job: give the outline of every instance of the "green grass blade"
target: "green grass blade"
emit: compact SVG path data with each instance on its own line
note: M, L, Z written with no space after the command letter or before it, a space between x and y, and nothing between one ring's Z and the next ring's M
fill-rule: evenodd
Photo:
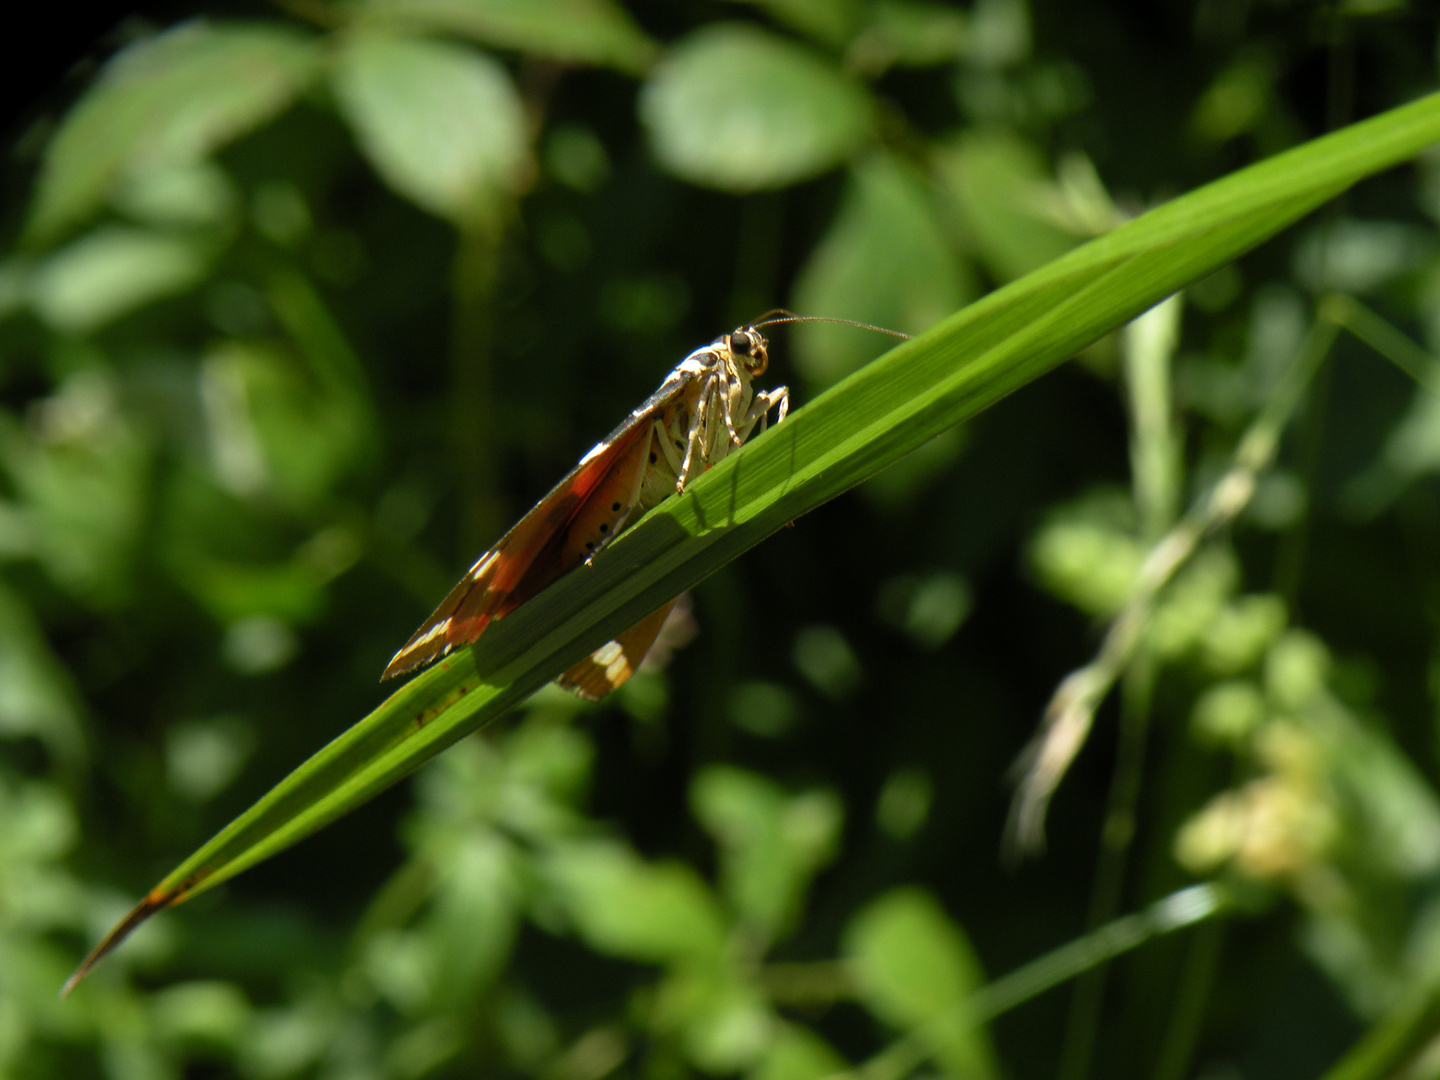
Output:
M604 641L781 527L895 461L942 430L977 413L1173 292L1221 267L1368 175L1400 163L1440 138L1440 95L1433 95L1310 143L1175 200L983 299L854 374L701 477L682 498L668 500L605 550L592 566L580 568L491 628L477 645L445 659L401 688L363 720L318 752L161 882L82 964L67 990L133 927L153 913L211 887L282 850L377 794L459 739L501 715Z

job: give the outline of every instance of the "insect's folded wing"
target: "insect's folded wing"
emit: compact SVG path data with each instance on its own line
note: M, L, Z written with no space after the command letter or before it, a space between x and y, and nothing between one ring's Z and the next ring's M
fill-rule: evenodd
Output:
M572 667L556 680L559 685L588 700L597 700L616 690L637 670L665 623L677 600L673 599Z
M457 647L474 642L494 619L499 618L530 598L570 567L561 561L570 521L611 471L618 459L626 456L648 429L635 425L608 440L598 452L593 452L512 528L493 548L483 554L390 662L382 675L383 680L433 661Z
M573 490L554 499L548 498L526 515L497 545L478 560L474 568L451 593L442 608L454 601L444 632L445 651L477 639L492 619L501 617L549 583L559 573L546 573L547 555L583 500Z

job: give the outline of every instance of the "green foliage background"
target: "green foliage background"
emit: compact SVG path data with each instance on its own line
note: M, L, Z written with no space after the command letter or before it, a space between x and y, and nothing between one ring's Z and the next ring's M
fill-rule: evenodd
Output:
M1390 173L748 553L696 589L697 641L598 708L551 691L316 838L146 926L64 1003L53 994L87 948L172 866L378 701L377 672L463 568L690 349L778 304L916 331L1161 200L1434 87L1436 20L1401 4L1176 3L1124 16L1107 5L989 0L967 7L896 0L732 4L357 0L229 9L175 25L128 24L97 73L72 75L14 135L0 301L0 1076L33 1077L830 1076L1425 1076L1438 1072L1440 555L1436 161ZM1281 439L1238 518L1207 538L1155 601L1089 742L1052 800L1044 855L1002 864L1012 769L1066 675L1091 660L1109 620L1139 593L1144 556L1233 466L1238 440L1257 426ZM854 329L816 325L777 335L771 376L804 403L887 347ZM1290 412L1273 403L1298 378L1306 391Z

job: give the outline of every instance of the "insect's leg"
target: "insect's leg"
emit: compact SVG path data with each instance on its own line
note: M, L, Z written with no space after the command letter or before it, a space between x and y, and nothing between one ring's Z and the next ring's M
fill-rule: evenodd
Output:
M743 391L739 378L732 378L727 379L726 393L723 399L723 421L730 440L733 445L740 445L747 436L739 433L735 420L735 414L737 405L741 398Z
M694 463L696 449L700 445L706 411L710 408L716 385L714 379L706 381L697 397L697 401L692 413L686 439L686 450L682 464L677 476L677 493L683 493Z
M672 471L677 476L681 473L683 466L682 458L673 443L669 430L657 420L652 423L652 445L658 448Z
M731 420L733 397L740 392L738 383L728 386L724 394L717 391L712 397L704 432L706 443L704 448L706 467L723 458L728 453L730 442L736 435Z
M739 425L740 436L738 441L743 442L749 437L758 422L762 431L766 430L768 426L768 412L778 404L777 425L783 421L788 413L789 403L788 387L781 386L771 391L763 391L756 394L749 410Z

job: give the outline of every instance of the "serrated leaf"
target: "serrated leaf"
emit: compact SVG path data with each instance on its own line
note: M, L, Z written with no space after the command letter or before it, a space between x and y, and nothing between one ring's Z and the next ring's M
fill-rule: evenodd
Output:
M643 71L657 51L654 42L636 25L623 8L609 0L363 0L354 7L357 22L388 22L463 36L490 47L508 48L557 60L610 66L635 75Z
M714 962L724 947L724 926L713 894L688 866L677 863L647 863L623 846L608 842L578 842L556 846L543 859L543 872L584 939L596 950L631 959L658 963L690 961Z
M734 192L778 188L817 176L839 165L871 135L873 106L867 91L814 52L754 27L721 24L692 34L659 63L641 90L640 110L654 150L662 165L685 180Z
M801 272L794 292L793 309L804 314L827 315L842 313L848 318L904 332L919 332L973 296L976 292L932 207L930 193L920 179L888 153L878 151L854 166L839 214ZM823 388L860 367L891 345L889 339L876 334L857 334L853 328L818 322L797 325L794 338L797 362L814 388ZM878 266L888 267L885 274L875 273Z
M880 898L854 917L845 934L843 949L865 1006L898 1030L913 1033L932 1053L947 1075L978 1078L995 1074L993 1051L969 1005L971 996L983 983L983 975L965 936L929 893L916 889L897 889Z
M92 214L122 181L145 171L192 163L274 116L294 101L310 82L317 68L318 52L313 39L278 26L216 24L198 20L125 49L109 63L98 80L68 116L47 149L27 230L30 241L43 243Z
M398 781L431 757L503 714L597 647L762 539L1049 370L1090 342L1259 244L1369 174L1402 162L1440 138L1440 95L1431 95L1268 160L1164 205L964 309L846 379L700 476L682 499L667 499L601 553L584 572L569 574L487 630L475 646L451 654L400 688L364 719L322 749L160 882L87 958L68 984L70 988L136 926L153 914L219 884L314 832Z
M480 52L453 43L371 30L350 35L337 58L334 85L341 109L375 170L398 193L430 211L461 225L488 214L496 199L515 184L527 150L523 107L504 67Z

